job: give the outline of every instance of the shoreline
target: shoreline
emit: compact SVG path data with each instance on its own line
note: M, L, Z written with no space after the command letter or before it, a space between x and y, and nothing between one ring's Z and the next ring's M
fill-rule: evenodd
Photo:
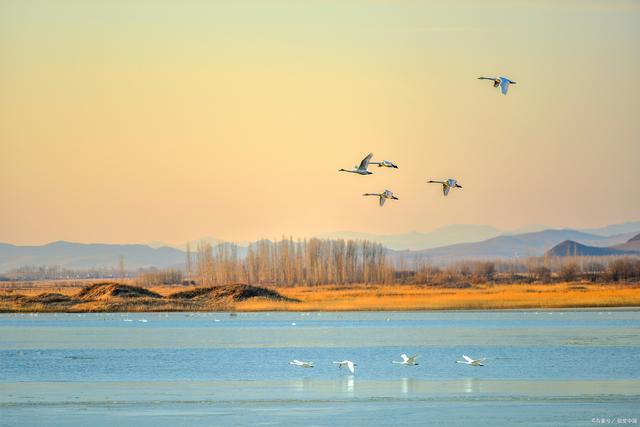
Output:
M497 311L516 310L521 311L594 310L640 310L640 283L597 284L578 282L547 284L479 284L464 289L439 286L398 285L327 285L311 287L304 286L280 288L239 284L208 287L163 286L153 287L141 287L112 282L102 282L83 287L56 288L39 285L29 289L3 290L0 294L0 313L80 313L103 312L321 312L396 311L400 312L423 311Z

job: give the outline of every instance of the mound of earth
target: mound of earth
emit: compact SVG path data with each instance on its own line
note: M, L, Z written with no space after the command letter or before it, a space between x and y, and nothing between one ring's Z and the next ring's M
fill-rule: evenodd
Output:
M75 296L84 301L106 300L115 297L126 299L145 298L163 298L160 294L141 287L120 284L118 283L99 283L84 288Z
M25 300L29 297L24 296L26 295L12 293L9 293L5 294L0 294L0 301L13 302L17 302Z
M58 293L44 293L39 295L28 298L26 302L32 303L47 304L66 303L75 302L75 300L69 296Z
M242 284L236 284L232 285L222 285L218 286L197 288L189 290L177 292L168 297L173 299L200 300L207 300L233 302L242 301L253 298L265 298L278 301L296 301L296 300L286 297L275 291L264 287Z

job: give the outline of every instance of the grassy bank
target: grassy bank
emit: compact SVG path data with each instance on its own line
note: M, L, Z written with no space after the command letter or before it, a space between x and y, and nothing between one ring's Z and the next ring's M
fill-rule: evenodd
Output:
M241 285L231 285L207 289L170 286L143 288L115 284L88 293L85 283L74 286L57 286L54 282L47 285L38 283L31 287L23 285L16 288L0 290L0 312L65 312L138 311L209 311L213 310L254 311L290 311L439 310L527 309L597 307L640 307L640 284L597 284L573 282L566 283L526 285L484 284L462 289L405 285L368 285L301 287L278 288L271 294L269 288L253 287L250 293L237 292ZM131 289L121 289L117 286Z
M601 285L570 283L548 285L480 285L465 289L457 289L405 286L361 286L349 287L327 286L316 288L295 288L281 289L280 293L287 297L299 300L299 304L282 301L246 300L236 304L237 311L310 311L391 310L405 311L412 310L454 310L550 308L611 307L627 307L640 306L640 285Z

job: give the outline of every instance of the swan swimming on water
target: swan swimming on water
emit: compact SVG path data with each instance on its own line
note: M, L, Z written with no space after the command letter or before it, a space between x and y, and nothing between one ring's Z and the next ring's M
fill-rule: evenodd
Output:
M478 79L490 80L494 82L493 86L496 88L500 86L502 94L506 95L510 84L516 84L516 82L509 79L505 77L501 76L502 77L479 77Z
M443 188L443 192L444 196L447 196L451 188L462 188L462 186L454 179L448 179L445 181L439 181L429 180L428 183L437 183L442 184Z
M484 366L483 363L486 359L486 358L477 359L473 359L466 355L462 355L463 359L466 359L463 361L456 361L457 363L462 364L467 364L473 366Z
M379 205L382 207L387 199L399 200L390 190L386 190L382 193L364 193L363 196L378 196L379 198Z
M419 356L420 355L408 356L405 354L401 354L401 359L402 357L403 361L394 361L391 363L398 364L399 364L411 366L418 365L417 361L416 360Z
M358 366L353 362L348 360L344 360L339 362L337 361L332 362L339 365L337 366L340 368L344 367L342 366L347 366L349 370L351 373L355 373L355 366Z
M340 169L338 170L340 171L354 173L362 175L368 175L373 173L367 170L371 159L373 155L373 153L369 153L360 163L357 167L356 165L354 170Z

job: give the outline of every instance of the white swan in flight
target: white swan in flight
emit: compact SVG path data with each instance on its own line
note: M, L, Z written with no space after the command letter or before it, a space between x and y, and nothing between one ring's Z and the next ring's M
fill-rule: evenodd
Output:
M351 373L355 373L355 366L357 366L355 363L349 360L345 360L341 361L335 361L332 363L337 364L338 364L338 367L341 368L344 366L348 366L347 367Z
M428 183L437 183L442 185L443 187L443 192L444 196L447 196L451 188L462 188L462 186L454 179L448 179L444 181L439 181L429 180Z
M383 160L380 162L376 162L370 161L369 164L377 164L378 166L379 167L396 168L397 170L398 166L391 162L387 160Z
M367 170L371 159L374 153L370 153L360 162L359 166L355 166L355 170L339 169L339 171L341 171L348 172L363 175L368 175L373 173Z
M473 359L466 355L462 355L463 359L466 359L463 361L455 361L458 363L463 364L467 364L473 366L484 366L483 362L487 359L485 358L477 359Z
M299 367L308 368L313 368L313 362L299 361L301 360L294 359L294 360L289 362L290 365L301 366Z
M387 199L399 200L390 190L386 190L382 193L364 193L363 196L378 196L379 198L379 203L381 207L382 207Z
M478 79L490 80L494 82L493 86L496 88L500 86L502 94L506 95L510 84L516 84L516 82L509 79L505 77L501 76L502 77L479 77Z
M401 359L402 357L403 361L394 361L391 363L406 365L411 366L418 365L417 361L416 360L419 356L420 355L408 356L405 354L401 354Z

